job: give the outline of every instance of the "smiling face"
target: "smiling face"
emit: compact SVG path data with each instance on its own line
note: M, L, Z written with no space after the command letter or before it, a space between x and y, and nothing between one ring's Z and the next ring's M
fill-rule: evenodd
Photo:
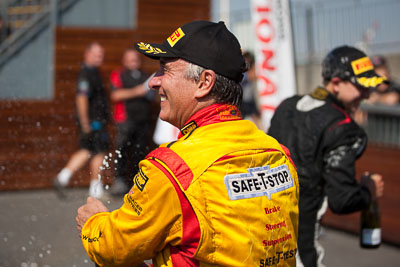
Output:
M152 89L157 90L160 96L161 102L160 118L165 121L166 121L179 128L181 128L184 124L198 109L198 102L195 95L198 87L194 81L185 77L185 75L188 64L187 62L181 59L160 59L160 69L155 74L153 78L149 81L149 85Z

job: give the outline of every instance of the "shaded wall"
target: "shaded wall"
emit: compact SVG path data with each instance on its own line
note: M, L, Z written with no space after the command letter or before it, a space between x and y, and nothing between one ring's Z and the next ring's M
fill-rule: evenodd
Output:
M48 26L34 38L20 51L15 54L4 66L0 67L0 99L51 99L53 96L53 44L52 46L53 36Z

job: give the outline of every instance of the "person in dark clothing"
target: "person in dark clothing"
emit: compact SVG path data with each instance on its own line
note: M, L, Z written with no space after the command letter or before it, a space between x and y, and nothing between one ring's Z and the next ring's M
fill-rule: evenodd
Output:
M271 125L268 134L276 138L279 142L288 147L299 175L300 191L299 211L298 266L323 266L322 261L324 251L317 241L319 221L326 210L327 206L335 213L344 214L355 212L367 207L373 198L383 196L383 181L381 175L373 174L362 179L360 185L355 178L355 161L362 155L367 143L366 133L354 121L351 116L362 100L368 98L369 91L383 82L384 78L377 75L369 58L362 52L355 48L347 46L342 46L333 50L327 55L322 64L322 74L324 81L324 87L318 87L312 93L303 96L297 95L283 101L278 107L271 121Z
M100 168L106 153L109 149L109 138L107 130L107 124L109 120L109 106L108 99L99 70L99 68L103 61L104 55L104 49L99 43L95 42L87 46L84 55L84 62L81 67L78 77L76 92L76 112L79 134L79 145L80 149L73 154L67 164L58 174L53 183L55 188L60 194L60 196L65 196L63 190L68 184L74 173L80 169L90 160L90 181L89 195L98 198L102 197L104 193L103 184L99 177L101 172Z
M151 109L150 111L151 99L154 94L144 82L148 79L148 75L140 69L141 65L140 55L135 49L127 49L123 55L122 62L123 66L113 71L110 77L112 90L111 95L111 100L115 103L114 108L114 120L117 126L117 133L116 144L118 156L116 163L115 181L111 189L111 194L116 195L122 195L128 192L132 185L133 177L130 176L137 172L137 167L140 160L142 160L149 150L148 142L151 123Z
M240 107L240 111L244 119L248 119L252 121L261 129L261 114L257 102L257 78L255 64L255 59L252 53L247 51L243 53L244 58L249 65L249 69L244 75L244 77L241 83L243 90L243 98L242 103Z

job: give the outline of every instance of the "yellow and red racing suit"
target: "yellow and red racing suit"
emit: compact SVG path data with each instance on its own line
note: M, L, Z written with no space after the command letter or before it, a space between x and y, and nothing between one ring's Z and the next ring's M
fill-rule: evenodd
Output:
M82 239L83 245L91 259L101 266L134 266L147 259L153 259L153 266L295 266L295 255L297 250L298 204L299 188L296 170L289 157L288 151L274 139L258 129L251 121L241 120L238 108L228 105L216 104L198 111L183 127L177 141L162 145L147 156L139 165L140 169L134 178L134 186L124 198L124 203L121 208L112 212L99 213L91 217L85 224L82 230Z

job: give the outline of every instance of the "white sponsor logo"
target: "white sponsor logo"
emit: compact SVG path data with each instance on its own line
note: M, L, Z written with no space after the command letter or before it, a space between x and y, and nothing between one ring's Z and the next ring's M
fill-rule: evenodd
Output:
M293 180L288 168L285 164L271 169L269 165L268 166L253 168L249 168L247 173L227 175L224 178L229 197L232 200L251 198L266 195L270 200L272 194L285 190L293 186Z

